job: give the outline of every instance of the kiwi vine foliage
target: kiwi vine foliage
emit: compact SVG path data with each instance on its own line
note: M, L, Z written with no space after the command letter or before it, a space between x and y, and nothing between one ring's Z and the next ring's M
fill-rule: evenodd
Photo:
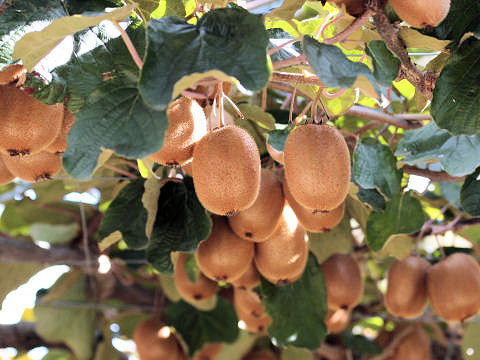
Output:
M46 266L63 262L72 267L51 288L38 294L33 317L26 315L24 321L35 321L35 330L50 351L44 359L120 359L122 355L112 345L112 338L131 339L136 324L153 312L161 312L167 324L177 328L191 355L206 342L225 342L220 359L241 359L261 337L239 329L232 305L219 295L217 304L192 306L181 300L173 284L171 252L192 252L209 236L213 223L197 197L191 176L167 182L171 170L147 159L161 148L168 125L167 105L184 91L195 89L196 81L212 77L235 84L229 94L234 106L224 99L225 118L246 130L256 142L264 167L282 168L270 158L266 144L281 152L294 122L326 121L343 133L351 154L351 182L343 220L329 232L309 233L310 253L304 275L294 284L277 287L263 278L258 290L265 298L263 305L273 320L260 344L272 341L281 359L310 359L324 343L341 345L357 358L377 355L383 351L371 336L384 326L390 329L402 322L388 314L378 293L385 292L384 280L393 261L407 257L412 250L433 264L440 261L443 253L464 252L478 257L480 242L480 65L479 1L451 0L449 13L439 25L420 29L403 24L389 3L385 8L386 19L397 27L396 38L404 43L415 66L407 64L377 15L368 18L359 29L334 44L327 41L352 25L355 18L346 13L333 22L340 9L330 2L294 0L253 9L225 1L165 0L120 1L114 0L0 0L0 69L17 62L32 64L32 54L48 54L53 48L24 37L37 21L52 22L39 36L57 37L65 32L72 35L73 50L69 61L40 76L30 68L24 88L31 88L34 97L47 104L63 103L76 117L68 138L68 149L63 155L63 170L52 180L35 183L17 181L0 186L0 300ZM327 313L327 294L320 265L333 253L352 253L359 262L365 284L361 303L353 309L352 321L342 334L328 334L323 320ZM473 320L454 328L463 344L447 343L442 320L429 308L417 321L428 329L435 358L443 358L444 350L453 348L454 356L475 359L468 353L480 354L480 326ZM121 36L114 37L104 22L79 31L70 16L103 16L120 22L143 64L140 70ZM100 195L94 206L64 200L65 194L97 189ZM109 254L113 270L104 275L92 270L100 253ZM430 179L429 186L420 193L408 185L414 173ZM43 263L23 249L24 243L50 243L50 249L29 248L44 255ZM112 9L119 10L128 4L133 10L128 18L116 19ZM411 80L415 70L433 75L434 87L424 79ZM17 348L19 353L31 349L19 337L11 344L0 344ZM76 255L65 260L54 258L62 251L73 251ZM88 39L95 40L96 48L81 51ZM10 253L6 244L18 244L20 250ZM84 240L88 242L89 256L84 258ZM64 344L58 350L52 343Z

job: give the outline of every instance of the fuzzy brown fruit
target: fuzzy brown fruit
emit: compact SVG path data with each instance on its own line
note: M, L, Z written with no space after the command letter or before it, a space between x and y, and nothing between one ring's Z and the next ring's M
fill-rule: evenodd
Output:
M218 356L223 347L223 343L205 343L200 350L198 350L195 354L193 358L193 360L213 360L217 359Z
M284 205L285 200L283 194L281 184L276 175L270 169L261 169L261 181L259 193L257 198L251 207L238 213L228 218L229 224L232 230L241 238L249 241L258 242L265 241L274 231L279 221Z
M298 279L304 272L308 257L308 240L305 231L298 221L293 211L290 206L285 205L280 221L274 232L266 241L256 244L255 263L258 270L267 280L274 284L283 285L292 283Z
M315 212L302 206L301 204L297 202L291 194L286 179L284 179L283 186L283 190L286 200L295 213L301 225L308 231L316 233L329 231L339 224L343 217L345 208L345 203L343 202L336 208L327 212Z
M404 338L396 348L394 354L389 360L427 360L431 359L430 340L426 332L420 327L418 327L415 329Z
M175 284L178 291L183 298L190 301L199 301L207 299L216 294L218 287L216 282L209 279L200 272L195 283L191 281L185 268L185 264L189 257L189 254L183 253L179 255L174 267L174 274Z
M55 153L60 154L65 152L67 148L67 137L74 123L75 117L65 106L64 111L64 115L60 132L53 142L46 147L45 150L51 153Z
M241 290L251 290L260 284L260 276L255 266L255 262L252 262L248 269L243 273L240 277L230 283L235 287Z
M28 95L23 91L13 86L0 86L0 112L2 115L0 118L0 152L12 156L38 153L54 141L61 129L63 118L63 104L47 105Z
M164 142L162 148L156 153L149 157L159 164L171 166L177 166L185 164L192 158L194 146L207 132L207 124L204 112L200 105L194 100L188 97L182 96L170 104L167 110L167 115L169 122L169 126L165 134Z
M193 177L196 194L204 207L213 213L221 215L232 215L253 205L258 195L260 187L260 156L255 142L248 132L236 126L226 126L214 130L203 137L195 146L193 157Z
M327 300L328 308L333 310L344 309L351 309L359 303L363 293L363 281L360 268L357 262L352 256L344 254L334 254L327 259L321 266L325 280L327 292Z
M11 156L2 155L2 158L6 166L11 173L22 180L30 182L34 182L49 179L62 169L62 157L58 154L53 154L46 151L42 151L33 155Z
M430 266L429 262L424 259L417 256L410 256L403 260L396 260L392 265L388 273L388 283L384 301L387 311L395 316L405 318L414 318L420 316L425 308L428 300L427 281L427 272Z
M327 0L330 2L335 3L340 9L344 3L346 8L347 13L353 16L358 16L362 14L364 10L364 6L363 5L364 1L362 0Z
M238 237L229 227L225 218L217 216L213 216L213 226L211 234L209 238L201 242L195 254L198 265L203 273L209 278L216 281L226 281L230 282L240 277L248 268L253 259L254 253L254 244Z
M135 329L133 336L133 340L135 341L140 360L186 360L186 357L181 346L176 338L159 318L150 318L139 323Z
M350 322L351 318L351 309L339 309L337 310L328 310L327 315L325 319L325 323L329 332L333 334L338 334L343 332L348 326Z
M0 185L3 185L8 183L14 180L15 176L9 171L4 162L2 156L0 156Z
M300 126L290 133L286 141L284 150L285 170L285 175L291 194L297 202L306 208L319 212L332 210L338 207L345 199L348 193L350 178L350 156L347 144L339 131L332 126L309 124Z
M261 333L266 331L268 326L272 321L272 320L268 314L264 313L260 316L254 316L248 312L245 311L241 308L236 307L235 309L239 320L243 321L247 330L254 333Z
M235 288L234 291L234 301L233 301L235 309L241 309L242 312L247 313L254 317L260 317L264 314L264 310L262 302L258 294L251 290L242 290Z
M391 5L399 17L410 25L417 28L423 28L427 26L436 27L444 20L448 13L450 8L450 0L438 0L434 1L422 0L390 0Z
M460 322L476 314L480 308L480 266L472 256L460 253L455 253L431 267L428 271L427 280L428 293L433 308L437 315L446 321L455 322Z
M23 65L19 64L15 64L5 67L0 73L0 85L7 85L21 78L26 75L27 71L27 70Z

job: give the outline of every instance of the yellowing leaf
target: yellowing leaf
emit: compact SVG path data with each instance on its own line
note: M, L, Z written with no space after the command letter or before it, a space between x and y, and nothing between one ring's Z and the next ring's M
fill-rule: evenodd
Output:
M21 321L30 322L35 322L35 318L34 311L32 308L26 308L23 313L21 319Z
M413 246L413 239L411 236L404 234L397 234L389 237L389 238L382 249L379 253L380 256L392 256L400 260L404 259L409 256Z
M36 64L44 57L67 36L73 34L89 27L97 25L103 20L120 21L128 18L132 11L136 8L137 4L132 4L117 9L109 13L99 16L91 16L75 15L58 19L54 21L48 26L41 31L32 32L27 34L20 40L16 43L13 55L15 59L21 59L29 71L32 71Z
M158 179L155 177L150 177L145 181L144 186L145 190L142 196L142 203L147 212L146 233L147 237L150 238L153 228L157 213L158 207L158 201L161 189L164 184L170 180L168 178L164 179Z
M444 50L451 41L449 40L440 40L433 37L427 36L422 34L416 30L412 28L405 27L401 27L399 32L399 36L403 41L408 48L413 48L428 49L440 51Z
M229 82L235 84L239 84L239 81L235 78L226 74L219 70L212 70L202 73L193 73L189 75L183 76L180 80L176 82L174 86L172 95L172 99L180 95L182 91L190 87L198 81L207 78L212 77L217 79L223 81Z
M217 357L217 360L238 360L242 359L245 354L249 351L258 337L258 335L250 332L241 330L238 337L236 341L230 344L225 343L222 349Z
M117 230L110 234L99 242L99 247L100 251L104 251L108 248L122 239L122 235L120 231Z

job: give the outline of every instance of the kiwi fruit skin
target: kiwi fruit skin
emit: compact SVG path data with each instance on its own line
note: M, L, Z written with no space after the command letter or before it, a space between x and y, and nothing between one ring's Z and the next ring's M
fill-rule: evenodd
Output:
M298 279L303 273L305 269L308 257L308 239L305 231L298 221L291 207L287 203L284 207L280 221L274 232L266 241L255 244L256 248L255 255L255 264L260 274L273 284L280 285L284 285L292 283Z
M344 309L332 310L328 309L327 315L325 319L325 323L327 327L329 333L335 334L339 334L343 332L348 326L350 322L352 313L351 309Z
M0 185L3 185L8 183L14 180L15 176L9 171L4 162L2 156L0 156Z
M204 112L200 105L194 100L188 97L182 96L170 104L167 110L167 115L169 122L169 126L165 134L164 142L162 148L156 153L150 155L150 158L159 164L171 166L177 166L185 164L192 158L194 146L207 132L207 124Z
M339 131L331 126L325 125L308 124L299 126L288 135L284 149L285 175L291 194L297 202L306 208L318 212L333 210L339 206L345 199L348 193L350 178L350 154L347 144Z
M282 190L281 184L276 175L270 169L261 169L261 180L259 193L257 198L251 207L236 214L227 219L231 228L239 237L248 241L259 242L265 241L274 231L280 219L285 201Z
M160 336L159 330L163 328L165 325L159 318L149 318L139 323L134 331L133 338L136 344L140 360L187 360L187 359L180 344L172 332L167 338Z
M240 290L234 287L234 292L233 301L235 309L240 308L242 312L247 313L254 317L260 317L264 314L264 310L262 302L259 296L255 291L251 290Z
M259 316L254 316L248 312L239 307L235 307L236 312L239 319L244 322L247 330L253 333L262 333L266 331L268 326L272 321L269 315L265 313Z
M419 0L390 0L391 5L399 17L410 25L416 28L423 28L428 26L436 27L444 20L448 13L450 8L450 0L439 0L435 1Z
M217 359L218 356L223 347L223 343L205 343L200 350L197 351L194 355L193 360L213 360Z
M270 350L266 349L259 349L251 352L241 359L244 360L278 360L278 358L276 354Z
M260 284L260 276L255 266L255 262L254 264L253 260L251 264L248 268L240 277L230 283L235 287L240 290L251 290L256 287Z
M27 70L23 65L19 64L14 64L6 67L0 72L0 85L7 85L15 81L26 74Z
M346 8L347 13L353 16L357 16L361 15L364 11L363 0L326 0L333 3L335 3L340 9L344 3Z
M28 95L23 91L13 86L0 86L0 109L2 116L0 119L0 152L12 156L38 153L54 141L60 132L63 119L63 104L47 105Z
M480 308L480 266L472 256L461 253L455 253L429 268L427 276L427 282L428 294L433 308L437 315L446 321L453 322L460 322L476 314Z
M297 202L291 194L286 179L284 179L283 186L283 190L286 200L295 213L301 225L308 231L318 233L329 231L339 224L343 217L345 208L345 202L342 202L339 206L332 210L324 212L315 212L302 206L301 204Z
M260 167L260 155L255 142L246 130L236 126L227 126L215 129L203 137L195 146L193 156L193 175L195 190L199 200L206 209L213 213L221 215L232 215L253 205L259 193L261 172Z
M225 281L230 282L240 277L248 268L253 259L254 253L254 244L238 237L229 227L225 218L218 216L212 216L213 225L210 237L201 242L195 254L198 266L205 276L215 281Z
M414 318L420 316L427 305L428 298L427 283L427 272L430 266L429 262L424 259L417 256L410 256L403 260L396 260L392 265L388 273L388 284L384 300L385 306L388 312L395 316L403 318Z
M344 309L351 309L359 303L363 293L364 286L360 268L357 262L351 255L345 254L334 254L321 264L326 285L327 293L327 302L328 308L333 310Z
M176 262L174 268L174 278L176 287L180 295L185 299L189 301L199 301L207 299L216 294L218 287L216 282L209 279L200 272L196 282L192 282L189 277L185 268L185 264L189 256L187 253L181 253Z
M425 331L420 327L416 327L413 331L406 336L400 343L395 350L394 355L389 359L394 360L427 360L431 359L430 339Z
M65 152L67 148L67 137L74 123L75 117L65 106L64 111L64 115L62 125L60 132L53 142L46 147L45 150L51 153L61 154Z
M62 157L58 154L53 154L46 151L42 151L33 155L13 156L8 156L2 155L2 158L8 170L16 177L28 182L35 182L49 179L56 174L62 169Z

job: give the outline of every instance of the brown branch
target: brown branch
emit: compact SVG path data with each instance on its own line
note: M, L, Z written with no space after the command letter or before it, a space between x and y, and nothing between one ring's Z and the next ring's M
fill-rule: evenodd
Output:
M345 114L378 121L392 125L400 128L407 129L413 129L421 127L423 125L420 123L414 123L404 119L379 111L363 106L353 105Z
M115 26L120 32L122 39L124 42L132 58L139 69L142 69L143 65L143 62L138 53L130 38L126 32L119 24L117 21L112 20L112 22Z
M378 31L388 48L400 59L401 63L399 71L399 77L400 79L404 78L411 82L418 90L424 94L427 99L431 100L433 97L433 91L438 74L434 72L424 72L417 68L417 67L411 60L404 42L399 38L397 29L391 24L384 8L380 8L373 17Z
M272 63L272 66L275 70L291 66L303 64L307 64L308 62L305 55L303 54L298 56L282 60L276 61Z
M433 171L425 169L421 169L414 166L406 165L402 168L405 173L426 177L433 181L442 182L460 182L465 180L465 176L457 177L451 175L444 171Z
M13 347L19 350L27 351L37 347L44 346L50 348L56 348L69 349L64 343L52 343L47 341L42 338L35 332L34 323L30 322L22 322L12 325L0 325L0 348Z
M308 84L318 86L324 88L328 87L320 81L317 77L306 77L301 74L291 73L277 72L273 72L272 75L271 81L278 82L284 82L298 84Z
M328 38L323 41L326 44L331 45L342 41L346 39L354 33L364 25L371 16L375 14L375 10L368 8L345 29L331 38Z
M267 86L272 89L273 89L285 92L293 93L293 92L295 89L296 88L288 84L281 83L269 82ZM307 99L310 99L310 96L301 91L297 89L296 94Z

